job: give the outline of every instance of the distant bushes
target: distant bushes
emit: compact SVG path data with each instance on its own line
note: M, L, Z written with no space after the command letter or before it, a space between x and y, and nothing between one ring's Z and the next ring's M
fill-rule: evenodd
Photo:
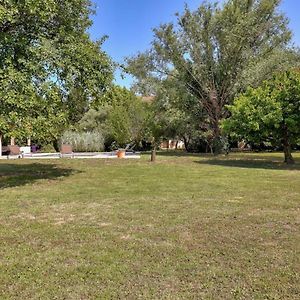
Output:
M103 135L99 132L80 132L66 131L61 138L61 143L64 144L68 144L72 145L73 151L78 152L94 152L103 151L104 149L104 139Z
M53 145L51 144L47 144L42 146L40 151L43 153L55 153L56 151Z

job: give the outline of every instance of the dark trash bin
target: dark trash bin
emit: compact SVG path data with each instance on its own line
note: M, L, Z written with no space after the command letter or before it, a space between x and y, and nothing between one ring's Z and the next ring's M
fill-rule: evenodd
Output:
M37 152L38 148L36 145L32 145L31 148L31 152L33 153Z

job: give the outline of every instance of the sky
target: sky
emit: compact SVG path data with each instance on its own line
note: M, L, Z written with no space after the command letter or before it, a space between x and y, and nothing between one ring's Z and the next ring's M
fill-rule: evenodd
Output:
M191 9L195 9L204 1L200 0L94 0L96 7L96 14L93 18L94 23L90 31L91 35L93 39L98 39L105 35L109 37L102 47L115 62L122 63L125 57L131 56L150 48L150 44L153 38L153 34L152 29L163 23L169 22L175 19L175 13L183 11L186 2ZM293 42L300 47L300 0L282 0L280 10L286 14L290 20L290 27L294 34ZM133 78L127 77L122 79L119 73L116 73L116 83L122 86L130 87Z

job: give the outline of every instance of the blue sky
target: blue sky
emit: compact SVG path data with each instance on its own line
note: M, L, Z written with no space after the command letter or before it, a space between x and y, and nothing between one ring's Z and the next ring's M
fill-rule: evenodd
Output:
M153 36L152 29L158 26L162 23L168 22L174 20L174 14L179 11L182 11L186 2L192 8L197 8L202 1L200 0L107 0L94 0L97 6L96 13L93 17L94 23L90 31L93 39L97 39L104 35L108 35L109 39L103 44L103 49L116 61L121 63L126 56L130 56L135 54L139 51L143 51L148 49ZM281 9L290 19L290 27L294 33L294 41L296 45L300 46L300 0L282 0ZM123 81L117 73L116 76L116 83L129 87L131 82L131 78L125 78Z

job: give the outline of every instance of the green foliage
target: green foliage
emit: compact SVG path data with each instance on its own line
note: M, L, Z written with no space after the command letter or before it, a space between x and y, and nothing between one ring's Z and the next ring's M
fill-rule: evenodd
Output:
M96 152L103 151L104 149L104 139L103 135L99 132L78 132L66 131L61 138L61 143L65 144L69 144L72 145L73 151L80 152Z
M235 99L234 104L228 107L231 117L223 122L223 127L224 131L237 138L243 138L249 141L258 143L263 141L267 141L284 146L286 156L286 160L292 158L288 152L291 144L295 144L299 138L300 134L300 73L297 71L288 71L288 72L276 74L272 80L266 81L259 87L255 89L249 88L246 92Z
M118 145L123 146L127 143L133 140L130 133L131 121L127 112L126 108L122 106L117 106L112 109L112 110L109 115L108 121L108 125L110 132L112 138Z
M115 86L110 89L105 95L102 101L106 103L110 106L107 122L107 130L110 135L111 139L119 144L119 146L123 146L130 142L134 142L139 143L144 137L146 111L144 103L142 103L141 99L132 92L126 89Z
M61 100L61 92L55 85L50 82L40 83L38 87L28 80L27 75L11 68L4 71L0 71L0 81L2 85L1 93L1 124L0 132L5 136L11 136L21 138L31 137L37 139L42 142L51 142L53 138L57 137L62 127L66 125L67 115L64 110L64 105Z
M195 136L199 137L202 133L200 125L204 119L203 112L199 103L195 97L185 91L182 87L177 85L173 78L169 77L162 82L157 87L157 94L154 101L151 105L151 117L149 117L152 130L153 139L158 143L163 139L179 139L184 140L187 151L190 150L191 143Z
M145 120L145 139L151 142L153 148L156 149L159 145L160 143L166 135L167 126L166 121L167 120L164 116L164 112L157 110L156 106L152 104L147 107L147 112Z
M44 144L46 145L42 146L41 151L43 153L56 153L56 151L53 145L51 144Z
M43 141L47 141L57 138L67 125L76 123L88 109L91 103L101 96L112 80L112 67L109 58L99 49L105 39L95 42L91 41L87 31L91 23L90 15L92 11L91 1L85 0L79 0L61 1L57 0L43 1L39 0L31 1L1 1L0 10L0 83L1 87L0 94L0 121L0 133L17 137L29 136L36 137Z
M108 130L107 127L106 123L108 116L108 114L110 109L109 105L105 107L99 107L97 110L92 108L87 112L85 114L79 122L77 128L80 131L87 132L91 132L96 131L104 133Z
M205 111L207 120L207 129L218 141L220 134L219 121L228 115L226 105L231 104L236 93L242 91L250 84L259 84L262 79L270 78L271 74L276 70L285 70L296 63L297 54L290 50L286 56L286 49L291 37L291 33L287 28L288 19L278 11L279 0L259 0L255 1L233 0L228 0L223 5L206 2L193 12L187 7L182 15L178 15L177 24L165 24L154 30L155 36L152 49L128 60L127 71L136 77L137 81L134 87L142 93L157 94L157 87L169 77L173 77L176 82L175 86L183 86L186 92L194 96ZM181 98L184 103L186 98Z
M93 131L101 132L105 138L105 143L108 148L113 142L122 147L131 142L140 143L145 135L146 105L141 101L140 97L135 96L135 94L127 89L116 86L112 86L99 100L99 102L92 103L92 108L85 114L76 127L78 131L83 132L88 132L86 131L95 132Z

